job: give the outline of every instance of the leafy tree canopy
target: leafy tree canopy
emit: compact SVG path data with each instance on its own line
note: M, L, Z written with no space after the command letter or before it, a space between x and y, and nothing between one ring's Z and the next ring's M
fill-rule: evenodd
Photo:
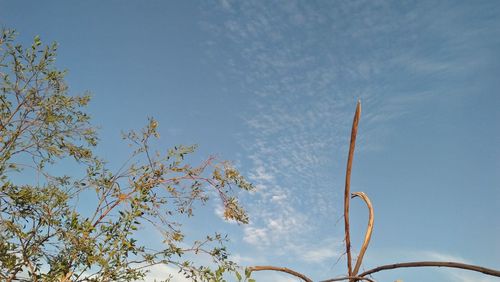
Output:
M211 157L197 165L186 164L184 158L195 150L195 146L178 145L164 153L152 151L150 141L159 137L157 120L150 119L144 129L124 134L123 139L133 148L128 161L117 171L112 171L107 163L94 154L98 139L85 108L90 99L89 95L73 96L68 94L68 88L64 80L65 73L54 66L57 44L45 46L37 36L28 48L15 43L15 32L3 29L0 41L0 281L132 281L144 278L149 266L163 264L174 266L193 280L221 281L225 271L235 271L235 266L228 258L224 243L227 239L221 234L208 235L197 241L187 243L180 222L194 215L196 203L204 203L212 196L219 198L225 209L225 218L246 224L249 219L236 198L236 189L252 190L253 188L230 163ZM163 236L162 249L156 249L137 238L144 226L156 227ZM51 168L72 159L85 176L59 175ZM190 253L208 255L214 263L212 267L199 266L186 258ZM76 201L82 194L96 201L85 203L85 209Z

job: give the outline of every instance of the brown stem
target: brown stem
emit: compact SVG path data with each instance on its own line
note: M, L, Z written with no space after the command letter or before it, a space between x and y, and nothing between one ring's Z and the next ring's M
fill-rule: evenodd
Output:
M361 110L361 105L360 101L358 101L353 121L349 151L346 173L345 185L344 202L344 210L345 232L345 239L347 259L348 272L349 276L352 276L352 268L351 245L350 238L349 215L350 187L350 183L352 164L354 154L356 137Z
M71 270L70 272L69 272L64 276L62 277L60 282L65 282L69 281L69 280L73 273Z
M320 281L321 282L332 282L336 281L353 280L358 280L362 281L375 282L375 280L369 278L357 276L345 276L347 277L334 278L326 280Z
M356 262L352 275L356 276L362 264L362 261L365 253L368 247L371 237L373 229L374 223L374 212L372 204L370 200L366 194L362 192L354 192L353 194L352 192L352 197L360 197L366 204L368 208L369 212L369 219L367 229L366 231L364 240L357 259Z
M256 271L266 271L266 270L283 272L294 276L299 278L307 282L313 282L313 280L302 274L290 269L282 267L268 266L252 266L254 267L250 267L246 268L251 272Z
M497 277L500 277L500 270L489 269L484 267L473 265L455 262L447 262L425 261L421 261L419 262L415 262L399 263L380 266L366 271L357 276L363 277L380 271L398 268L424 267L442 267L455 268L473 271Z

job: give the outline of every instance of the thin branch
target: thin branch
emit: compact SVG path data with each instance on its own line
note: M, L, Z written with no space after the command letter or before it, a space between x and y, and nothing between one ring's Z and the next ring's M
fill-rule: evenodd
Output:
M283 272L294 276L299 278L307 282L313 282L313 280L302 274L290 269L282 267L268 266L252 266L254 267L250 267L246 268L251 272L258 271L266 271L266 270Z
M65 282L69 281L69 280L73 274L72 270L71 272L70 270L66 275L62 277L60 282Z
M350 185L350 181L351 175L352 165L354 154L356 137L361 110L361 105L360 101L358 101L353 121L349 151L346 173L345 185L344 202L344 213L345 233L346 251L347 257L348 275L352 277L352 264L351 247L350 236L349 217Z
M332 282L336 281L353 280L358 280L372 282L377 282L374 280L369 278L357 276L345 276L347 277L334 278L326 280L320 281L321 282Z
M418 262L399 263L380 266L366 271L358 275L361 277L363 277L380 271L398 268L425 267L442 267L455 268L473 271L497 277L500 277L500 270L489 269L484 267L473 265L455 262L447 262L426 261L422 261Z
M360 197L366 204L368 208L369 212L369 219L367 229L366 231L364 240L357 259L356 262L352 275L356 276L362 264L362 261L365 253L368 247L371 237L373 229L374 223L374 212L372 204L370 200L366 194L362 192L356 192L352 193L352 198L356 197Z

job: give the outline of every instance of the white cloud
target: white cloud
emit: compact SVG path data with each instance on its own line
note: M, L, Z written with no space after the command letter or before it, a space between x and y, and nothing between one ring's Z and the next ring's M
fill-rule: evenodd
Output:
M271 197L271 201L277 203L281 203L287 199L287 196L284 194L277 194L279 195L274 195Z
M338 216L337 200L339 195L353 112L357 98L361 98L364 108L362 122L364 129L359 135L358 150L380 150L391 133L386 124L412 113L417 104L428 102L438 94L443 95L442 89L436 90L435 85L405 86L421 78L431 78L432 83L440 80L435 75L445 75L452 78L467 71L464 66L479 66L485 59L460 56L466 42L473 42L478 33L465 26L463 31L451 30L445 15L436 15L427 3L417 3L411 8L391 9L385 1L354 1L327 3L320 9L316 6L294 1L279 1L273 4L266 2L241 2L221 3L225 11L219 14L220 22L209 27L215 38L207 50L215 60L224 60L225 68L222 78L232 78L242 83L237 90L250 96L250 110L243 114L247 127L240 140L250 163L250 177L258 189L250 205L251 224L244 229L244 241L254 246L261 246L274 253L287 253L287 247L301 245L312 237L321 242L328 236L318 231L325 228L325 223ZM302 250L302 261L329 260L336 253L309 245ZM449 50L431 50L418 48L428 34L422 31L430 31L445 46L454 46ZM467 40L452 45L465 32ZM217 44L228 46L221 55ZM436 17L441 24L428 28ZM451 17L457 17L456 11L450 11ZM398 80L401 74L406 80ZM454 89L448 89L447 93L452 93ZM357 14L352 18L345 16Z
M317 263L324 262L324 261L332 259L339 256L339 254L338 250L335 250L330 247L326 246L322 247L310 250L306 250L302 255L302 259L307 262L312 263Z
M230 1L228 0L219 0L220 5L225 9L229 10L231 7Z
M296 256L298 257L300 261L317 265L321 264L328 265L332 265L338 258L342 256L343 252L343 246L342 239L337 237L331 237L324 239L320 239L303 242L299 245L295 245L289 249L293 248Z
M257 246L265 246L269 244L270 240L268 232L269 231L264 228L258 228L250 226L245 226L244 229L244 236L243 240L248 243Z
M246 256L239 254L234 254L229 258L237 264L241 266L247 266L261 264L265 264L267 260L265 257L260 257Z
M422 258L429 259L427 260L445 261L449 261L465 263L470 264L467 260L459 256L444 253L435 251L420 251L422 252L417 252L417 255Z
M177 269L171 266L165 265L156 265L149 268L147 269L150 271L144 280L144 281L148 282L161 281L170 277L173 279L170 281L181 282L186 282L191 281L183 276L181 272L180 274Z
M271 173L267 172L264 166L258 166L254 169L254 173L250 173L249 178L254 181L256 182L260 182L263 181L263 182L267 181L271 181L275 178L274 177Z

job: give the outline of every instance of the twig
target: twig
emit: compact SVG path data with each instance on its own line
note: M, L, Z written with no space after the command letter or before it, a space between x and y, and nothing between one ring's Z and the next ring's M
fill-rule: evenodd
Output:
M320 281L321 282L332 282L336 281L353 280L358 280L372 282L377 282L374 280L369 278L357 276L345 276L347 277L334 278L326 280Z
M62 277L60 281L63 282L69 281L69 280L73 273L74 272L70 271L63 277Z
M346 252L347 256L348 276L352 276L352 263L351 248L350 235L349 218L350 184L350 180L352 167L352 163L354 155L356 137L361 110L361 105L360 101L358 101L353 121L349 151L346 173L345 185L344 202L344 214L345 232Z
M367 229L366 231L364 240L357 259L356 262L352 275L356 276L361 266L364 255L368 247L371 237L373 229L374 223L374 212L372 204L370 200L366 194L362 192L355 192L353 193L352 194L352 198L356 197L360 197L366 204L368 208L369 212L369 219Z
M268 270L273 271L278 271L286 273L292 275L301 279L307 282L313 282L313 280L302 274L290 269L284 267L266 266L252 266L254 267L250 267L246 268L251 272L256 271L264 271Z
M385 270L400 268L423 267L442 267L455 268L473 271L497 277L500 277L500 270L489 269L484 267L473 265L455 262L448 262L426 261L422 261L418 262L399 263L380 266L366 271L358 275L362 277L378 272Z

